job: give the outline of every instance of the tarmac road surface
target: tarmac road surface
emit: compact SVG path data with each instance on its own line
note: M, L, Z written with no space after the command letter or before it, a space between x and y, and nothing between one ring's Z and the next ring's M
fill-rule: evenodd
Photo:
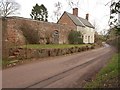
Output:
M2 70L2 88L72 88L81 87L85 80L89 80L90 76L94 74L102 67L106 64L106 63L112 56L114 52L113 48L111 46L107 45L104 45L106 46L100 48L88 51L78 53L70 55L65 56L61 56L48 58L44 58L43 62L38 60L32 63L22 65L15 67Z

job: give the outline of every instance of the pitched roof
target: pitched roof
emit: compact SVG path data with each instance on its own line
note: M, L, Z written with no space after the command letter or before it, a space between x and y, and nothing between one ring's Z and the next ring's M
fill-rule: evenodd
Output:
M75 24L75 25L80 26L84 26L82 27L86 26L92 28L94 28L94 26L86 19L79 17L76 16L67 12L65 12L71 19Z

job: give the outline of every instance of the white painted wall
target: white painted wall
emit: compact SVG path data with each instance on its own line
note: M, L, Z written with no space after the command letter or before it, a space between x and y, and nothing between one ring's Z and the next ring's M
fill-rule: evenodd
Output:
M77 26L77 31L80 31L83 36L83 43L94 43L94 38L95 30L94 29L89 27L85 27Z

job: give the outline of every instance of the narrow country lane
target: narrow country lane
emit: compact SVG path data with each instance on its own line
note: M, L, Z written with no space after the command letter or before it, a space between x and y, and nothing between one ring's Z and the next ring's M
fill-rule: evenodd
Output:
M110 57L111 59L111 57L114 52L112 48L112 47L107 45L107 46L92 50L84 52L78 53L72 55L62 56L58 57L46 58L48 60L40 61L36 61L32 63L27 64L11 68L6 69L2 71L2 79L3 79L2 83L2 87L5 88L65 88L78 87L77 84L77 82L82 83L83 80L87 78L90 74L95 72L100 68L105 65L105 64Z

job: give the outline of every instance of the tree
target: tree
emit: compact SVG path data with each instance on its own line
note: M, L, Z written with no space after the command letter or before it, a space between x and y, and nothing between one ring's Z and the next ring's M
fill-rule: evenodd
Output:
M39 6L37 3L35 6L34 5L30 15L32 19L36 20L45 21L49 21L47 20L48 16L48 12L46 7L42 4Z
M16 14L20 7L20 5L16 2L13 0L4 0L0 1L0 16L6 17L13 14Z
M56 17L56 20L57 22L62 13L61 12L62 7L62 3L58 1L59 2L55 3L55 8L57 9L52 13L54 13L54 17Z
M117 34L119 34L120 36L120 18L119 20L120 16L120 0L116 1L111 0L110 11L110 18L109 25L113 28L114 26L117 30ZM118 18L116 17L118 14Z
M71 8L78 7L79 3L79 0L66 0L68 4Z

